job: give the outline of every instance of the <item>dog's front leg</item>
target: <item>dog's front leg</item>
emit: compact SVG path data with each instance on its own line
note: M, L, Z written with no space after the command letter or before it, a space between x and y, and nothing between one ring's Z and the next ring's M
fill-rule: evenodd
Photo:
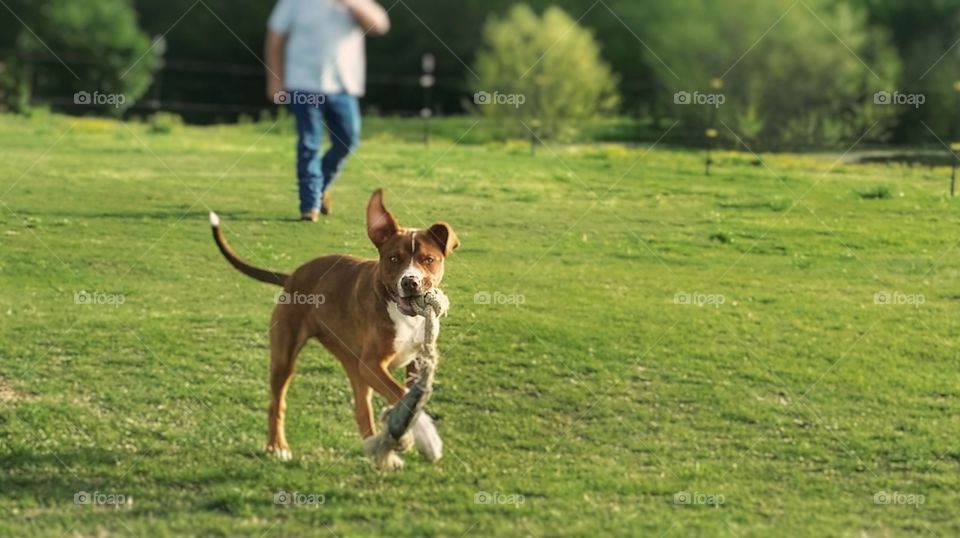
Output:
M423 410L416 418L411 427L414 443L418 451L427 461L435 462L442 458L443 442L437 430L433 419ZM415 360L407 365L406 370L406 384L408 388L413 386L416 381L418 374L418 370Z
M390 406L397 405L406 390L388 371L389 357L382 357L364 354L359 362L359 371L364 381L377 392L386 398ZM397 452L409 448L410 438L406 436L398 441L393 439L384 427L380 432L364 440L364 449L373 459L378 468L389 471L401 469L404 462Z
M374 435L376 431L374 424L372 404L372 388L362 377L357 363L344 362L351 385L353 393L355 406L355 417L360 433L362 439L366 439Z
M389 360L382 357L378 357L373 359L367 360L361 359L359 366L360 373L363 378L374 390L385 398L391 406L396 404L403 396L407 390L393 376L388 369Z

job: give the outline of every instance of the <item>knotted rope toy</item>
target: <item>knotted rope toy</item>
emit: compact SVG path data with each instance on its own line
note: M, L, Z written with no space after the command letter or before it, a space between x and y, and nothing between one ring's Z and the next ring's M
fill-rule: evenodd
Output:
M449 300L441 290L434 288L412 300L411 305L414 313L425 318L424 327L424 339L414 359L417 371L413 384L396 405L385 408L381 414L382 431L364 441L365 451L372 456L377 467L383 470L394 470L403 467L403 461L396 453L407 451L416 442L420 451L432 461L439 459L443 443L436 434L428 416L420 416L432 395L435 370L439 360L436 343L439 332L439 317L446 314L449 307ZM426 431L419 431L416 440L409 430L416 420L418 424L424 420L429 421L425 426Z

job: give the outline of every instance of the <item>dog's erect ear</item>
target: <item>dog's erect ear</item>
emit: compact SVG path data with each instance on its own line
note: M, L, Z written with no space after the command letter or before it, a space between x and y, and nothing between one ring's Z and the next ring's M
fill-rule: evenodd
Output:
M444 222L440 222L431 226L427 231L428 236L437 244L445 256L449 256L454 250L460 246L459 240L456 234L450 225Z
M368 204L367 213L367 221L368 235L375 246L379 249L382 245L399 231L399 226L391 213L387 211L383 203L383 194L382 189L377 189L373 194Z

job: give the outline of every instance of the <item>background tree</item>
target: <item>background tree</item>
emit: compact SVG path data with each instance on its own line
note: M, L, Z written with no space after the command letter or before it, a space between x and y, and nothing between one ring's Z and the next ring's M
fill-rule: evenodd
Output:
M562 138L571 133L579 121L612 112L619 103L615 76L601 57L600 48L590 32L578 26L573 19L559 8L550 7L539 17L528 5L516 5L505 18L491 17L484 29L484 44L477 56L474 70L479 80L471 76L468 80L476 92L487 92L489 103L477 103L480 111L487 116L518 119L528 124L508 122L513 131L528 135L528 126L541 138L555 137ZM497 95L505 96L498 102Z
M19 3L18 14L29 29L21 25L13 46L14 54L5 74L6 85L14 107L21 108L27 106L34 91L41 89L45 95L55 95L64 100L72 100L76 92L123 95L124 103L120 106L105 106L102 110L118 113L138 100L150 85L158 60L157 52L151 49L151 39L138 27L135 13L128 0L88 0L81 2L70 0L39 0Z
M617 75L622 111L639 118L661 118L660 127L630 131L631 136L656 138L675 117L683 117L691 135L700 138L707 111L673 106L672 95L680 89L710 91L709 83L750 50L725 78L727 101L716 116L756 143L836 145L838 139L854 140L878 118L882 122L870 132L888 134L896 141L937 143L926 126L943 138L960 139L960 95L952 86L960 76L960 0L808 0L797 5L791 0L651 0L645 3L632 0L526 0L536 14L554 6L568 13L597 38L605 61ZM232 121L240 111L255 113L257 108L274 109L264 100L261 56L266 20L275 0L132 0L148 36L166 35L166 66L151 91L192 121ZM406 0L402 3L385 2L394 25L387 37L369 40L369 86L364 105L368 113L416 113L424 103L417 81L424 52L436 54L437 65L433 104L439 114L456 114L472 108L471 98L478 84L466 66L474 66L484 41L485 21L491 16L504 18L517 0L458 0L456 10L450 10L450 0ZM101 0L72 2L88 12L84 24L67 24L64 30L51 31L39 11L51 5L69 5L61 0L5 0L6 4L33 28L79 75L94 48L85 45L87 29L111 24L109 13L101 16L101 5L117 5L127 14L126 2ZM26 33L22 24L0 6L0 61L19 68L2 75L9 84L38 84L40 97L68 97L72 76L41 46L38 52L47 64L40 71L25 78L17 39ZM924 93L927 102L921 107L872 106L872 94L879 90Z
M755 149L794 148L812 145L831 145L857 139L877 121L885 122L869 130L875 138L891 125L895 107L874 105L874 92L891 89L899 70L899 60L882 31L867 26L865 14L847 4L814 0L798 5L789 0L730 0L720 3L691 0L680 0L651 6L645 27L651 47L664 61L653 64L658 80L678 91L724 94L725 102L712 112L707 106L674 104L671 92L669 105L697 134L715 113L719 135L736 140L719 122L725 123ZM719 90L711 87L711 80L723 77L723 87Z
M903 69L895 88L902 92L923 94L926 101L921 107L902 107L895 135L895 141L926 140L938 145L928 128L944 139L950 137L955 141L960 139L960 93L953 86L960 77L960 47L956 44L960 32L960 3L955 0L854 0L865 8L871 23L889 32L902 60Z

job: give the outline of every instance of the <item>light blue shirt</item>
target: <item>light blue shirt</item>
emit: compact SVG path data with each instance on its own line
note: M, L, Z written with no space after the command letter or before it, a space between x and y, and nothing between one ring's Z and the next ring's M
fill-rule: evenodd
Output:
M269 30L286 35L284 71L283 80L285 89L315 92L326 94L347 93L359 97L365 93L365 77L366 65L364 32L348 9L336 0L278 0L268 21Z

